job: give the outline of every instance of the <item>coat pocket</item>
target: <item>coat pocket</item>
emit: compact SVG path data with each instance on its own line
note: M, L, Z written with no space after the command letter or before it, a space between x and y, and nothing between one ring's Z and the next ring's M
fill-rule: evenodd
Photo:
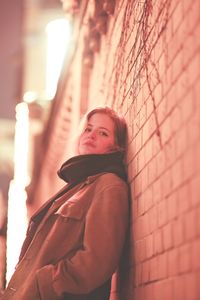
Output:
M61 206L55 213L55 214L61 216L59 217L63 218L63 221L66 221L70 219L79 220L83 219L85 215L86 211L84 207L82 207L79 203L73 202L69 202L71 203L66 203Z

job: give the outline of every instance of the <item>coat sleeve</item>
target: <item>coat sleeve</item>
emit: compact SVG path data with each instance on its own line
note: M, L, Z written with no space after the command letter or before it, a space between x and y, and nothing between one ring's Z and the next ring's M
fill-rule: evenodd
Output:
M42 268L37 271L37 281L41 298L50 300L62 298L63 293L80 294L86 294L100 286L110 278L117 268L122 250L128 224L128 195L127 186L124 184L110 185L105 188L95 196L89 209L86 216L84 236L83 239L83 248L79 250L69 259L60 260L56 265L48 265Z

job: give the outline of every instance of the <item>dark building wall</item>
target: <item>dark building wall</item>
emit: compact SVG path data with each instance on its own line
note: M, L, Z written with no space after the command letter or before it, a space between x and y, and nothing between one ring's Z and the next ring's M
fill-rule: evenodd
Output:
M0 3L0 67L0 117L2 118L15 119L15 111L16 101L20 101L21 99L22 61L22 24L23 2L22 0L10 1L2 0Z

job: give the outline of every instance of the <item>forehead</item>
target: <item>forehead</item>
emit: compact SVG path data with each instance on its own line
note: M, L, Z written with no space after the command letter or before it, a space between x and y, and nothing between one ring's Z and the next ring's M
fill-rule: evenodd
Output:
M108 127L114 129L115 124L114 123L114 122L110 116L104 113L97 113L93 114L88 120L87 123L90 123L88 124L104 127Z

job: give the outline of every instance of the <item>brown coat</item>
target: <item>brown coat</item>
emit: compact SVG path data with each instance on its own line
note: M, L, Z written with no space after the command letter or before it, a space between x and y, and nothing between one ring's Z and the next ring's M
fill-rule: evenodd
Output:
M4 294L3 299L22 300L36 300L40 299L45 300L70 299L91 299L84 296L100 286L110 279L117 267L121 254L128 223L128 193L127 184L117 176L111 173L102 173L97 175L88 177L85 181L76 186L55 201L39 225L33 238L27 250L18 265ZM83 295L77 298L70 294ZM100 300L105 300L103 296Z

